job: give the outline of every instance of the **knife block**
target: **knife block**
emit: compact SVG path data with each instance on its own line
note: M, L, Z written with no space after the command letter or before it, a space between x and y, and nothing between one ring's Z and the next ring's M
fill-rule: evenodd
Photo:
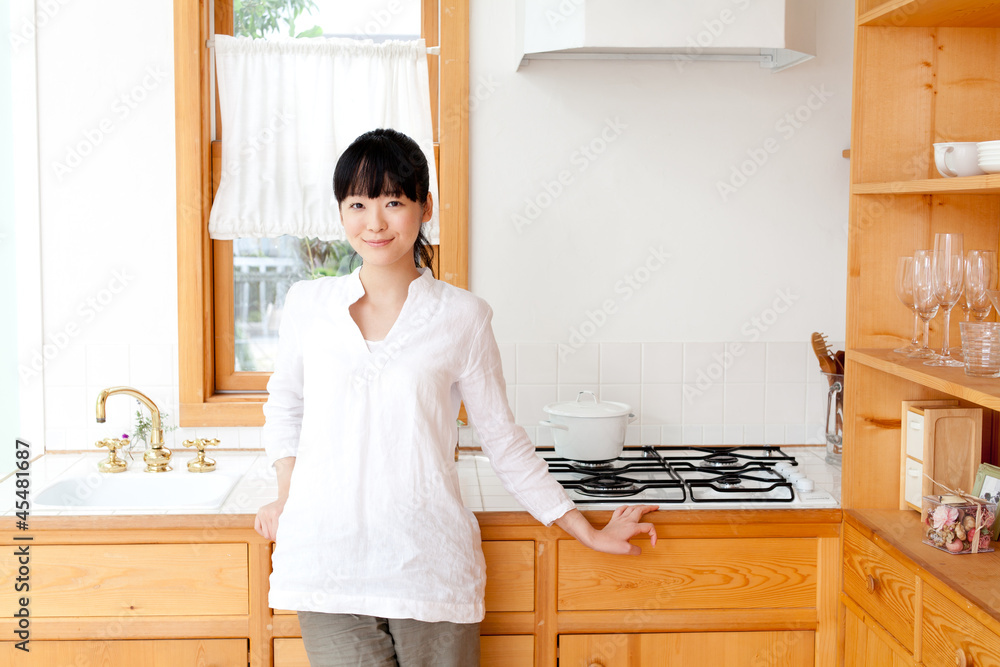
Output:
M902 401L902 420L900 508L920 511L922 496L947 493L924 475L952 489L971 493L983 452L983 409L960 407L956 400Z

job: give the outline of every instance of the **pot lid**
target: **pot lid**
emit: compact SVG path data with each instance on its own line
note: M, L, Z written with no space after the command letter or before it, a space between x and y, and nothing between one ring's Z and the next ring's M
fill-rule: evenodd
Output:
M589 391L580 391L575 401L560 402L549 404L544 407L544 412L558 416L592 418L625 416L631 414L631 406L623 403L608 401L598 401L594 393Z

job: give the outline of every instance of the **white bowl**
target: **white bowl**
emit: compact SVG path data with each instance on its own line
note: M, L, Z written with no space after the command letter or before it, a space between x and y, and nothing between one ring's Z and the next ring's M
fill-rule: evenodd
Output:
M979 166L981 170L989 174L993 174L1000 173L1000 163L989 164L985 163L980 163Z
M980 149L1000 148L1000 140L990 141L978 142L977 145Z

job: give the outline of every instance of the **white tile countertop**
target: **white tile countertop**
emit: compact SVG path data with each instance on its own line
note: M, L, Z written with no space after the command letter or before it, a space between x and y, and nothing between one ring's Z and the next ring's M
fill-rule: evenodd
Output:
M71 478L68 495L80 494L85 496L98 490L105 479L117 475L120 482L130 482L124 476L132 476L142 490L146 479L141 456L137 455L124 473L99 473L96 464L106 456L102 452L45 454L31 461L29 469L30 516L181 514L255 514L259 507L275 499L277 494L276 476L263 454L255 451L214 451L212 457L218 462L216 471L208 473L189 473L185 467L190 456L177 457L172 461L173 471L155 474L173 476L170 481L189 485L197 485L213 476L232 478L234 484L219 508L173 506L166 502L152 507L139 507L99 505L91 507L44 507L36 502L39 494L55 483ZM522 507L503 488L484 455L463 452L456 464L464 503L472 511L523 511ZM814 481L817 489L827 491L840 501L840 469L826 463L824 448L788 446L781 448L799 461L798 470ZM16 513L16 477L12 472L0 482L0 507L4 516Z

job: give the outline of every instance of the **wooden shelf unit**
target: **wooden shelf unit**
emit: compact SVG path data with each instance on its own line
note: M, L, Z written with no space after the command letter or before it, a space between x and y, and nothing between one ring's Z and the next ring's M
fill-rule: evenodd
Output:
M952 194L993 195L1000 194L1000 174L983 175L957 178L935 178L904 181L897 181L853 184L851 190L852 194L859 195L884 194L891 195L938 194Z
M1000 27L1000 4L990 0L893 0L886 2L879 2L875 0L859 0L858 5L859 16L857 22L858 26L927 27L945 26L950 27Z
M880 521L912 521L916 514L900 508L901 401L956 398L985 408L984 421L995 425L1000 406L1000 379L968 377L962 369L930 367L889 351L907 343L913 332L913 313L898 302L894 289L897 258L933 246L935 233L963 233L965 249L1000 249L1000 175L942 179L934 166L933 143L949 141L983 141L1000 139L1000 0L857 0L852 121L850 218L848 233L847 336L842 501L845 510L881 511ZM996 556L945 556L946 562L971 570L970 581L984 568L996 568ZM877 620L854 612L849 629L885 633ZM951 346L960 345L961 308L951 311ZM931 322L931 347L942 345L942 315ZM981 602L960 587L951 597L968 600L972 608ZM902 536L904 548L914 538ZM860 664L850 657L846 664Z
M848 350L848 358L860 364L934 390L962 399L991 410L1000 411L1000 379L971 377L966 375L963 368L939 367L925 366L922 359L909 359L890 350L877 349Z

